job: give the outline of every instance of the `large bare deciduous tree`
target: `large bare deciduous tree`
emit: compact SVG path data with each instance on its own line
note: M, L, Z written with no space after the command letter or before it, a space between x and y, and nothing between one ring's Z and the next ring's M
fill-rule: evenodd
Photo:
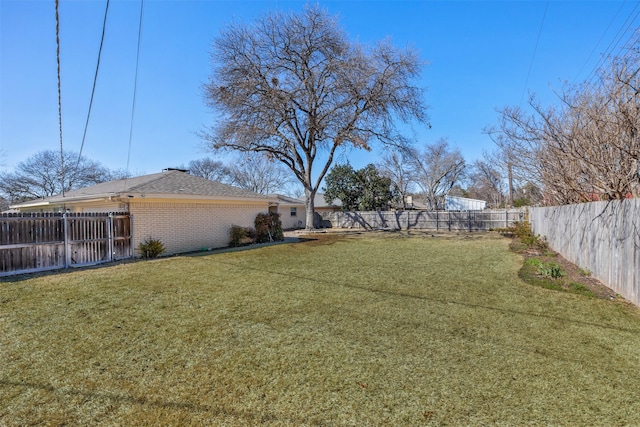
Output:
M301 14L272 13L251 25L231 24L212 43L213 70L205 90L206 101L218 115L216 124L204 133L212 148L261 153L286 165L304 187L306 203L306 225L314 227L314 196L333 161L337 148L351 147L369 150L373 142L396 143L403 140L396 127L396 121L418 121L426 124L426 106L423 99L423 90L412 83L419 75L423 64L414 50L394 48L387 40L369 48L350 40L335 18L317 6L307 6Z

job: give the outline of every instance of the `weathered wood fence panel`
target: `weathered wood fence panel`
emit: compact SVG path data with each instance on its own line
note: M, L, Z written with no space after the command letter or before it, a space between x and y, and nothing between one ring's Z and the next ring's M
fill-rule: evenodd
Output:
M0 216L0 276L95 264L133 257L131 244L131 220L129 214L124 213L104 214L67 214L4 214Z
M406 211L349 212L325 212L321 214L323 227L342 228L381 229L393 229L404 230L415 229L445 231L480 231L508 227L517 221L523 221L525 212L521 210L497 211L417 211L410 210Z
M534 208L530 209L530 219L534 233L543 237L553 249L575 264L590 271L594 277L627 299L640 306L640 199L628 199L619 201L605 201L563 206Z

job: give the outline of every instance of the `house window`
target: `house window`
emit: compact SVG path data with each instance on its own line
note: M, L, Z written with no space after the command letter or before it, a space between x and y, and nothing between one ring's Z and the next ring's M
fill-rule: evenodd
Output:
M297 208L295 207L291 207L290 210L290 216L292 217L296 217L297 215Z

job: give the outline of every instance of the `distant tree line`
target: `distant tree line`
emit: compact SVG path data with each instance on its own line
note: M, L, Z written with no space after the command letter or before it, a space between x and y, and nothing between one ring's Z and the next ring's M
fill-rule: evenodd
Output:
M76 189L127 176L127 172L120 170L110 170L97 161L91 160L72 151L64 151L62 158L59 151L51 150L43 150L16 165L13 171L7 171L0 173L0 195L6 202L4 209L8 205L30 200L52 196Z
M179 168L188 170L190 174L242 188L261 194L290 194L292 190L291 186L295 181L290 172L280 164L259 153L251 155L243 154L225 162L207 157L202 159L192 160L186 165L179 166Z
M16 165L12 171L0 172L0 210L6 210L10 205L30 200L48 197L108 181L125 178L131 175L126 171L109 169L97 161L91 160L72 151L64 151L63 159L56 150L43 150ZM187 166L179 165L178 169L188 169L191 174L256 192L262 194L282 193L291 191L292 178L287 170L262 155L243 156L224 162L208 158L190 161Z
M490 208L499 208L509 206L522 206L536 204L542 201L541 191L534 184L527 182L523 185L514 187L513 202L508 195L507 169L495 155L485 154L483 158L467 164L458 148L451 146L447 140L443 138L433 143L428 143L421 147L403 146L388 150L376 165L371 164L360 170L354 170L350 164L336 164L326 177L324 190L327 203L335 199L341 200L343 210L371 210L384 209L390 206L398 208L411 208L415 206L407 203L408 197L429 209L444 209L444 201L446 194L485 200Z

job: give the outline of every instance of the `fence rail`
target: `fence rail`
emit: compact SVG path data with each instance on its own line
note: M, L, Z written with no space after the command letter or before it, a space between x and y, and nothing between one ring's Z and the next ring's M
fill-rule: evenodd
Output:
M491 229L503 228L512 226L514 222L523 220L525 212L520 210L490 211L417 211L410 210L404 211L354 212L326 212L321 214L323 227L338 228L384 229L398 229L402 230L417 229L443 231L485 231Z
M530 208L530 219L534 233L543 236L553 249L575 264L590 271L593 276L618 293L640 307L640 199L632 199L595 202L563 206L534 208Z
M98 214L66 214L4 214L0 216L0 276L4 276L64 268L97 264L133 257L131 242L131 219L128 213Z

